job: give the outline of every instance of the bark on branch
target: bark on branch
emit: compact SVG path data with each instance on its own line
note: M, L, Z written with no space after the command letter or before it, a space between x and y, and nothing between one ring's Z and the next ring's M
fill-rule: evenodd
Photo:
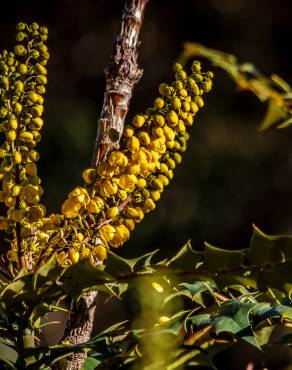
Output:
M109 151L115 148L119 148L119 142L123 132L125 118L128 111L133 89L135 85L141 77L143 72L139 67L137 60L138 58L139 36L144 14L145 7L149 0L126 0L119 29L117 33L113 50L108 67L105 73L106 81L106 87L102 109L98 123L98 127L92 161L92 166L97 167L99 163L105 160ZM83 295L78 302L72 302L71 308L64 335L62 339L74 344L82 343L88 341L90 338L94 322L97 292L91 292ZM66 370L80 370L87 355L84 352L73 355L69 360Z
M104 96L103 106L99 122L95 146L92 163L94 167L106 158L106 155L111 149L119 147L119 141L123 132L125 118L128 111L134 85L138 82L141 77L143 72L139 67L137 60L138 56L139 38L139 34L143 19L144 10L148 0L127 0L123 11L121 24L116 39L109 65L105 73L106 77L106 90Z

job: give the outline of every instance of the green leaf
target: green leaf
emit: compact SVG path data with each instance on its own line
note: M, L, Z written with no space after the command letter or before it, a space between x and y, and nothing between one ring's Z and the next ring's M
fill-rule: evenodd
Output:
M228 250L221 248L215 247L205 241L205 248L204 265L202 265L202 268L212 271L221 271L238 268L242 267L245 255L244 250Z
M259 130L262 131L270 127L278 122L282 119L286 117L285 107L281 104L278 103L273 100L269 101L268 109L264 118L260 125Z
M108 254L107 265L106 263L105 271L115 276L126 275L139 270L144 270L150 266L151 260L154 255L159 251L157 250L151 252L136 258L130 259L123 258L119 256L113 252L109 250Z
M250 315L251 311L255 304L247 304L236 301L231 301L224 305L221 310L218 316L213 318L212 323L214 329L217 335L222 332L231 333L244 340L255 347L259 348L259 346L254 335L251 328Z
M61 267L58 263L56 259L55 254L53 254L44 265L39 268L33 275L33 287L35 291L38 291L39 289L44 287L47 283L51 284L53 280L54 281L59 279L65 271L65 269Z
M197 267L198 264L202 258L204 254L204 252L200 252L196 251L192 248L190 240L172 257L172 258L166 261L166 266L176 269L184 271L194 271Z
M95 358L88 356L85 361L82 367L82 370L93 370L102 363L101 361Z
M16 369L16 367L14 367L14 364L16 364L18 358L18 354L15 348L14 349L14 345L12 342L5 338L1 338L0 336L0 360L1 360L8 365L12 366L11 367L11 368Z
M267 235L260 230L254 225L253 226L254 230L252 238L250 247L247 253L247 259L251 265L258 265L263 266L266 264L278 263L285 262L286 258L291 260L292 256L292 237L288 236L275 236Z

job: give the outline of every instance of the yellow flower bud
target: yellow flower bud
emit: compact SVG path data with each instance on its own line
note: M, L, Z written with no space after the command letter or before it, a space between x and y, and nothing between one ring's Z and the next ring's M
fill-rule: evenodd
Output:
M11 117L8 122L9 126L10 129L15 130L16 130L18 126L18 122L17 121L15 118L16 117Z
M173 109L177 111L179 111L179 110L181 107L181 100L179 98L175 97L172 101L171 104Z
M179 122L177 126L175 128L177 132L183 134L186 130L186 128L184 122L181 120L179 120Z
M81 208L81 204L75 203L77 202L73 200L75 199L70 198L68 199L66 199L62 206L61 210L63 215L69 218L73 218L78 216L80 208Z
M135 223L133 219L125 219L124 218L123 223L127 228L128 230L133 231L135 227Z
M103 245L98 245L92 250L92 254L94 257L95 258L102 261L106 259L107 257L107 248Z
M152 182L151 180L151 185L153 189L161 191L163 191L163 186L164 188L163 182L158 178L154 179Z
M161 195L159 191L157 190L153 190L155 191L151 191L150 194L152 199L156 202L160 199Z
M172 110L167 113L167 120L169 125L172 126L176 126L178 123L178 117L175 111Z
M140 131L138 134L138 138L141 144L147 146L150 142L150 138L149 134L145 131Z
M5 149L1 148L0 149L0 158L4 158L6 156L7 152Z
M12 212L11 217L13 221L17 222L21 222L24 217L22 211L20 210L14 209Z
M169 179L165 176L160 174L158 177L158 179L162 181L163 185L166 186L169 184Z
M175 63L173 67L174 72L177 73L183 70L183 68L181 64L179 63Z
M71 265L71 261L68 258L68 254L65 252L63 251L57 254L56 255L56 259L58 263L60 266L65 268L70 266Z
M37 166L32 162L28 162L27 164L26 162L25 169L26 173L31 176L36 176L37 174Z
M36 117L32 118L29 124L29 128L32 130L40 130L42 128L43 124L43 120L39 117Z
M168 158L167 160L167 164L170 169L174 169L176 167L176 163L175 162L172 158Z
M6 137L8 141L13 141L15 140L17 135L16 136L16 131L14 130L10 130L6 133Z
M113 238L115 234L115 228L112 226L108 224L107 225L103 225L99 230L99 234L100 236L104 241L108 242L113 239Z
M8 195L5 198L5 205L10 208L10 207L14 207L16 203L16 201L15 197Z
M96 170L92 168L88 168L83 171L82 176L86 184L91 184L95 181L96 177Z
M155 138L159 138L164 136L164 132L163 128L159 127L152 127L152 131L151 129L152 134Z
M193 116L190 114L189 113L185 121L186 125L191 126L192 125L194 121L193 120ZM181 131L180 131L181 133L183 132Z
M94 199L91 199L89 203L88 204L87 206L86 204L86 209L87 209L89 213L98 213L102 210L101 209L98 205Z
M193 72L199 73L201 70L201 63L198 61L193 61L191 68Z
M80 256L79 253L75 248L71 247L70 246L68 253L69 258L72 264L76 264L79 260Z
M51 214L50 219L53 224L57 226L60 226L62 222L62 216L58 214Z
M204 106L204 102L202 97L200 96L196 96L194 99L194 103L196 103L199 108L202 108Z
M129 138L133 136L134 132L134 128L131 126L127 125L126 127L125 125L123 136L124 134L124 136Z
M16 102L14 105L13 109L16 114L20 114L22 111L22 105L20 103Z
M133 119L132 123L134 127L138 128L142 127L145 122L145 118L144 117L140 115L136 115Z
M29 222L35 222L44 217L45 213L43 208L39 206L34 206L30 208L27 215L27 218Z
M153 123L158 126L161 127L163 127L165 123L164 117L163 116L159 114L155 114L154 116L153 114Z
M32 204L32 205L37 203L39 201L39 197L37 189L33 186L31 185L27 185L22 189L21 194L22 199L26 201L27 203Z
M40 117L42 115L43 111L43 106L41 105L36 105L32 107L31 110L31 114L35 117Z
M23 143L25 143L23 144L29 143L33 141L33 136L30 132L26 131L22 132L20 132L19 136L19 140Z
M123 167L127 166L128 162L128 159L125 154L120 151L113 151L110 155L108 161L110 165L114 167L119 166Z
M112 195L116 194L118 190L118 185L109 180L104 180L99 186L100 191L102 196L106 197L110 197Z
M145 179L141 178L139 178L137 183L136 185L138 189L142 189L142 188L146 187L147 183Z
M161 95L165 95L166 89L167 87L168 89L168 85L165 83L161 83L159 86L159 92Z
M124 190L128 192L132 192L134 190L137 183L137 178L134 174L130 174L128 175L121 175L119 182L119 187Z
M11 195L15 197L17 197L20 193L22 189L21 186L17 185L14 185L11 190Z
M155 205L154 201L150 198L147 198L144 203L142 208L145 213L147 213L153 210L154 208L155 210Z
M127 149L131 152L133 153L139 150L140 144L140 143L137 137L135 136L131 136L133 137L128 138L127 143Z
M30 160L34 162L38 161L39 157L39 153L35 150L34 151L33 149L29 151L28 155Z
M118 207L112 207L108 209L107 208L105 215L106 213L106 217L108 218L112 218L111 219L116 217L119 213L119 211Z
M183 88L184 89L180 89L179 91L179 95L184 98L185 98L189 95L188 94L187 90Z
M197 104L195 102L191 101L190 104L190 109L193 114L196 114L198 110L199 109Z
M165 103L163 99L161 98L156 98L154 102L154 108L157 110L159 110L163 108Z

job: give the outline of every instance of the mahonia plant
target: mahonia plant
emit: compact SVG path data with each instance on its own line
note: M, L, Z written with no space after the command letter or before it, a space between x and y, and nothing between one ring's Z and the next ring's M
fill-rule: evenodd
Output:
M202 72L200 62L193 61L190 76L179 63L174 64L175 80L172 84L161 83L159 87L159 95L154 101L154 106L133 118L132 123L125 126L119 149L110 151L105 161L101 162L97 168L88 168L83 171L84 186L79 186L72 190L62 206L61 213L47 216L45 206L39 202L44 191L37 173L38 152L34 149L41 138L40 131L43 125L42 115L47 72L46 67L49 56L46 45L48 30L35 23L28 25L20 22L17 26L16 45L13 52L4 51L1 55L1 102L0 115L2 122L1 127L6 139L0 149L2 190L0 194L0 199L6 206L6 215L1 217L0 227L9 235L10 247L7 256L11 272L17 266L32 272L55 252L58 263L63 267L68 267L82 259L89 259L95 265L107 259L107 251L109 247L117 248L127 241L136 224L144 218L144 214L154 210L163 190L173 177L173 170L182 160L182 154L186 149L189 137L188 128L193 125L195 115L204 104L203 97L212 87L213 72Z

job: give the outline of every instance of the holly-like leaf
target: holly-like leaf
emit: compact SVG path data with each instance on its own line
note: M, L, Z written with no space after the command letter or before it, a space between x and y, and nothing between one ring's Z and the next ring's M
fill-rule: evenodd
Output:
M216 247L206 242L205 243L204 266L203 264L202 268L212 271L221 271L238 268L242 267L245 255L243 250L229 250L221 248Z
M166 266L176 269L186 271L194 271L197 267L198 264L202 258L204 253L199 251L196 251L192 248L190 240L189 240L174 256L165 262Z
M224 305L219 315L212 320L214 331L215 329L216 334L220 334L222 332L234 334L237 338L241 338L250 344L258 348L260 347L257 342L251 327L250 316L251 311L255 304L249 304L241 303L237 301L232 301Z

